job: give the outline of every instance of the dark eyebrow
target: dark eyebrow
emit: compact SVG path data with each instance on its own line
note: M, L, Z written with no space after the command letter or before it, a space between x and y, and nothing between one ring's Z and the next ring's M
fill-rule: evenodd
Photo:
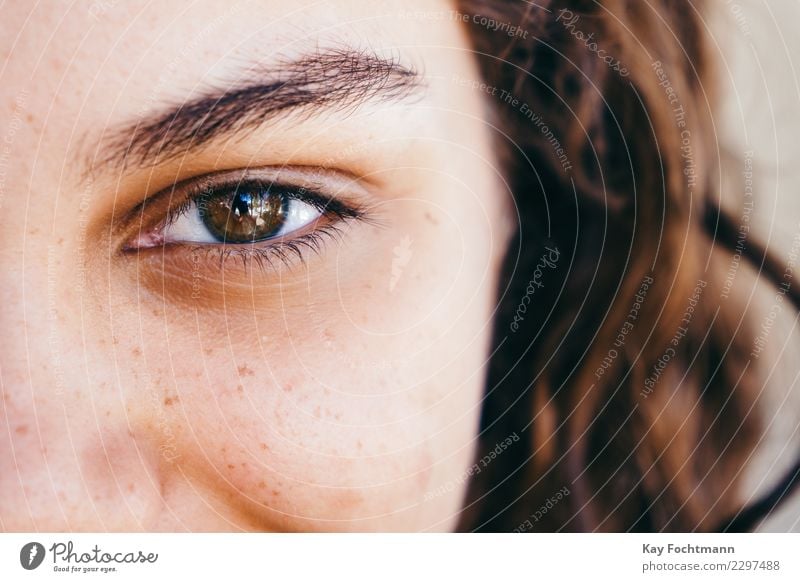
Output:
M421 85L420 75L412 68L401 64L394 58L387 59L366 51L342 50L327 50L313 53L296 60L279 63L266 71L253 67L246 76L259 80L249 83L232 85L223 89L207 91L199 97L176 106L164 113L122 126L104 139L93 167L98 163L117 169L125 169L134 166L151 166L201 146L213 139L259 127L270 116L297 110L323 108L339 110L355 109L361 104L377 98L399 100L408 96Z

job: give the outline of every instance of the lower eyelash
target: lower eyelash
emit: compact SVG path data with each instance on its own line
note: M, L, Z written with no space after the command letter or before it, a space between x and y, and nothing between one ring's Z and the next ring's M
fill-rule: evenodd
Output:
M298 264L305 264L308 252L318 255L322 253L325 242L332 239L340 241L343 234L343 228L336 224L329 224L317 228L313 231L301 236L288 240L250 244L212 245L198 245L189 247L189 252L194 253L202 252L206 254L206 258L214 260L218 263L220 270L224 269L227 261L240 261L245 270L255 264L260 270L265 271L276 268L279 262L290 268Z

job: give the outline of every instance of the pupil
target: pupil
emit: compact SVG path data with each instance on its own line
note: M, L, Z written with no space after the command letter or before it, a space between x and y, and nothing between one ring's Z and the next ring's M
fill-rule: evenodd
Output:
M235 215L241 217L250 214L250 208L253 204L252 197L249 193L237 193L232 206Z
M285 222L288 203L288 196L260 186L239 185L239 187L208 196L201 208L202 219L212 235L221 242L240 243L260 241L276 235Z

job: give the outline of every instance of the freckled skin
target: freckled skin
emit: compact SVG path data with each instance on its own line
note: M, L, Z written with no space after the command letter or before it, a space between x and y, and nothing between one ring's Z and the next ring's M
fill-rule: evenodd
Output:
M0 526L7 531L395 531L450 530L455 527L465 491L462 476L473 461L500 260L512 228L508 200L498 175L481 95L451 78L478 78L467 40L458 24L449 20L419 21L399 13L453 9L445 0L316 3L279 0L263 2L263 19L235 3L193 2L188 18L181 3L123 2L97 12L64 3L5 7L0 26L0 107L12 114L0 120L0 139L12 136L0 203L7 220L0 236L0 374L3 410L0 425ZM289 118L153 167L131 167L126 174L80 171L106 129L179 103L191 88L241 76L242 60L272 62L274 56L342 42L399 55L425 74L424 96L399 104L380 101L349 111ZM375 216L373 221L351 222L302 263L267 270L219 260L194 261L188 250L121 254L126 240L118 219L152 193L201 174L244 167L286 167L324 167L360 177L357 194ZM447 493L425 502L425 493L449 485Z

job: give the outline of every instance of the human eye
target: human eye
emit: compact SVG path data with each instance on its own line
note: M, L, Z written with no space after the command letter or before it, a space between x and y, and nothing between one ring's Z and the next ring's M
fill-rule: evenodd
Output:
M320 252L325 239L340 233L342 224L349 220L366 219L366 212L362 205L353 201L346 202L339 196L326 192L325 180L310 177L302 172L282 172L288 176L266 170L262 171L243 170L221 173L187 180L155 195L154 200L165 197L179 201L162 212L162 217L151 226L144 224L123 249L129 252L160 248L182 248L203 249L224 259L233 256L246 259L255 258L262 267L276 259L286 263L304 259L306 251ZM341 189L341 185L330 184L330 190Z

